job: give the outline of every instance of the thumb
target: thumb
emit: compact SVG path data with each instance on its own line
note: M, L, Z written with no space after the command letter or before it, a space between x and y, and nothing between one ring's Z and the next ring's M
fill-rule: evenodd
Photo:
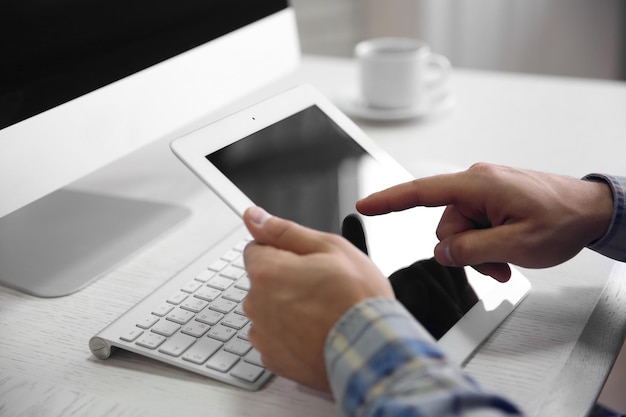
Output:
M243 217L244 223L253 237L258 243L271 246L299 254L306 254L321 251L324 247L322 238L323 233L304 227L294 222L270 215L264 209L254 206L247 209L244 213Z
M515 261L519 249L510 244L511 231L506 225L493 228L469 230L449 236L440 242L435 248L435 258L441 265L455 267L470 266L482 273L491 276L501 282L506 282L510 277L511 271L507 263Z

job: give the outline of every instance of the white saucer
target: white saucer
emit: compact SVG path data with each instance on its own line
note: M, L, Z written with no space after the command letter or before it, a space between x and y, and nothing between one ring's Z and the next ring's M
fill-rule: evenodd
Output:
M426 99L414 107L394 109L377 108L367 105L362 99L352 96L334 99L337 106L349 116L361 119L375 121L400 121L431 116L449 109L454 106L456 100L451 92L443 92Z

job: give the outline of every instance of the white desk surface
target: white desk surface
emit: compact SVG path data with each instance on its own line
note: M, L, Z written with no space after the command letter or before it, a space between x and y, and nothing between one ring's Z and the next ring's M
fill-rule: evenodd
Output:
M0 287L0 414L8 416L54 415L123 416L219 415L238 416L336 416L333 399L277 377L260 392L247 392L125 352L119 352L104 362L94 358L87 347L88 339L208 248L238 219L171 155L167 145L171 137L166 137L74 186L124 196L174 203L190 208L192 216L162 239L139 251L86 289L61 299L39 299ZM453 75L450 86L458 101L453 109L436 117L401 123L358 122L368 134L417 176L463 169L480 160L576 176L596 171L626 175L626 84L621 83L472 71L457 69ZM533 292L480 349L465 369L485 386L513 399L529 416L583 416L596 399L626 332L626 268L585 250L580 255L562 266L544 270L523 270L533 283ZM306 57L299 72L278 86L287 86L299 81L312 83L333 100L354 90L356 72L352 60Z

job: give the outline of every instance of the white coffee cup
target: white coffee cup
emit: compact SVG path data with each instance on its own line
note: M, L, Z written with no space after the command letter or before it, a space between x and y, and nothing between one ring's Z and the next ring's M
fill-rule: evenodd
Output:
M424 100L441 91L447 82L451 67L449 60L442 55L432 53L430 47L424 42L418 39L394 37L376 38L360 42L355 49L355 55L359 66L361 95L366 105L373 108L388 109L404 109L417 106Z

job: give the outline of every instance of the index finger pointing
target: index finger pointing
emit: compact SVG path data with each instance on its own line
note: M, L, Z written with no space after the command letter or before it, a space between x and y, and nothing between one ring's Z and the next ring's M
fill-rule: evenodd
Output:
M359 212L366 215L376 215L405 210L417 206L425 206L429 207L442 206L453 204L468 191L464 184L462 172L454 174L446 174L412 180L372 194L358 201L355 206Z

